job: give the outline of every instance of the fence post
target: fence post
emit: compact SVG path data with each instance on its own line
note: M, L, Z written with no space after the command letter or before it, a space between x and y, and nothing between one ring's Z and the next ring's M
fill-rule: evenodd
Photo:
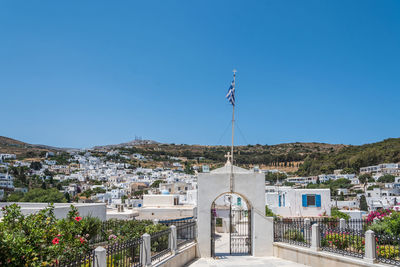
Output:
M142 235L142 239L143 241L140 248L140 262L142 266L151 266L151 236L148 234L146 233Z
M100 246L96 248L94 252L94 264L93 266L103 267L107 267L107 253L105 248Z
M364 260L368 262L369 263L375 263L376 261L376 246L375 233L371 230L369 230L365 232L365 253Z
M175 255L177 250L177 229L175 225L171 225L170 228L169 241L169 247L173 255Z
M340 230L342 230L346 229L346 220L344 218L340 218L339 222L339 226Z
M318 224L314 224L313 226L312 224L311 243L311 249L318 251L320 248L320 240L321 242L320 233L320 226Z
M153 222L154 225L157 225L159 223L159 219L154 219Z

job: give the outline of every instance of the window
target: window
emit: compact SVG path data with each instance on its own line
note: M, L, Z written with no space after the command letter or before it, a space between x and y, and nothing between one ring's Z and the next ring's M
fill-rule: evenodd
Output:
M302 206L305 207L321 207L321 195L317 194L305 194L303 195L302 196Z
M316 199L315 195L307 195L307 206L315 206L316 204Z

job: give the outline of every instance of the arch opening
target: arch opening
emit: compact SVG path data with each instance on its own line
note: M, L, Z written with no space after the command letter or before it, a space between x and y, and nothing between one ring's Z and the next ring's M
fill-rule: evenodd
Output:
M251 255L252 246L252 220L251 205L247 198L237 193L228 193L228 192L219 195L212 203L211 210L211 257L222 257L228 255Z

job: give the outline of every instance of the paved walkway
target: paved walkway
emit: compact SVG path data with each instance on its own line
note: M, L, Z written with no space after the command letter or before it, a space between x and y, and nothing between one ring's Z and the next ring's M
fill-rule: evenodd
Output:
M219 259L205 258L201 258L197 259L193 262L186 266L195 267L206 267L229 266L239 266L243 267L252 266L250 267L257 266L280 267L304 267L307 265L304 265L277 258L273 257L263 257L241 256L223 256Z

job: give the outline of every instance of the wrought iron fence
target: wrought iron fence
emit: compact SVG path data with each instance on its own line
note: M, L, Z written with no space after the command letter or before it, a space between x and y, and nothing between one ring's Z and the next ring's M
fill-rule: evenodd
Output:
M177 231L177 242L178 248L183 246L186 244L191 242L195 240L196 232L196 223L195 221L191 221L184 224L181 224L176 227Z
M365 235L363 230L356 230L348 228L330 227L326 225L320 225L321 243L321 248L322 250L344 255L361 258L363 257L365 249Z
M162 231L155 233L151 235L151 262L163 260L164 256L171 254L171 250L169 246L169 237L171 230L172 229L167 229Z
M195 221L194 217L188 217L179 219L166 220L162 220L158 222L161 224L163 224L167 226L175 225L177 227L181 225L183 225L191 222L195 222Z
M311 247L311 224L305 223L304 219L279 219L274 222L274 241L281 242L298 245L307 247Z
M52 265L55 267L94 267L94 251L90 251L92 252L82 255L76 255L78 256L71 258L73 259L67 259L58 261L58 260Z
M366 231L369 226L373 223L373 221L369 221L366 219L351 219L347 221L346 222L346 228L357 230L361 230Z
M400 237L396 236L386 235L382 234L378 234L374 237L376 237L376 256L378 261L383 263L400 266Z
M133 267L142 266L140 262L140 247L142 243L142 238L137 238L137 239L111 244L107 246L107 266L114 267L114 266L123 267Z
M99 230L96 236L90 239L89 242L91 245L109 241L107 239L108 235L109 237L108 231L110 231L115 228L123 226L124 222L125 223L127 222L123 220L108 220L102 222Z

